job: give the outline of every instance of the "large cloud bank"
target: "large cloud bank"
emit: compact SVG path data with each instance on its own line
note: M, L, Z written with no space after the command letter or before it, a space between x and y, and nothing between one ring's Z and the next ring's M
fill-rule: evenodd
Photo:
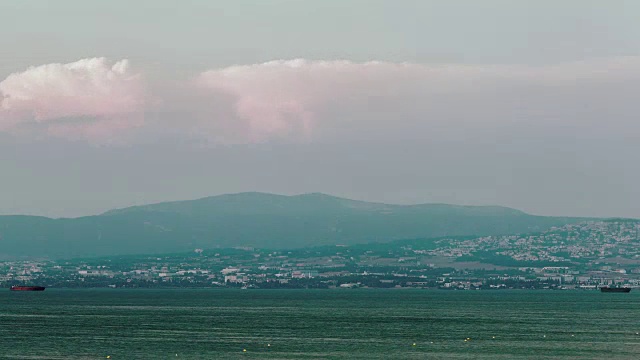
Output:
M204 71L188 79L174 79L172 84L156 82L153 88L143 85L142 75L132 72L126 60L111 63L101 58L82 60L74 63L44 65L11 75L0 83L0 130L17 132L26 128L44 127L49 135L81 138L91 140L123 137L139 127L136 137L160 133L199 138L214 143L249 143L275 141L303 142L327 139L361 140L372 139L425 139L458 138L497 132L508 134L562 133L595 137L603 132L637 133L635 93L640 89L640 58L628 57L537 67L497 65L427 65L410 63L290 60L282 60L250 65L240 65Z
M607 131L638 129L634 117L637 112L633 94L640 90L640 58L626 57L537 67L498 65L429 65L405 63L332 61L282 60L253 65L235 66L203 72L196 78L195 85L210 92L204 98L226 98L225 104L233 109L221 118L211 118L220 125L228 121L226 128L241 124L247 141L253 142L280 137L306 141L325 138L350 140L439 139L446 138L459 139L491 133L530 135L545 133L592 136Z
M30 68L25 71L12 74L0 83L0 130L17 131L28 129L37 131L42 130L51 135L94 140L104 140L117 136L119 132L141 125L145 99L141 76L132 72L127 59L112 63L104 58L92 58L66 64L50 64Z
M346 106L356 113L365 109L357 107L367 106L369 101L389 100L397 96L398 87L410 87L416 71L422 70L422 66L378 62L354 63L347 61L309 61L302 59L273 61L260 64L237 66L207 71L199 75L196 80L196 85L215 94L230 94L236 122L242 122L247 131L248 141L261 141L274 137L286 135L302 140L311 138L315 126L323 122L321 116L324 112L339 109ZM324 118L325 123L332 122Z

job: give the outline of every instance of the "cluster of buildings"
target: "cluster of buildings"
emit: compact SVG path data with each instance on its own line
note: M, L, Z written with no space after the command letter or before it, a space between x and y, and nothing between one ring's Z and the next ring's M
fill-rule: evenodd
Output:
M533 262L579 264L599 264L603 262L620 263L633 265L640 264L640 222L633 220L611 220L586 222L559 227L555 227L543 232L534 234L494 236L460 239L440 239L435 241L437 245L436 249L419 252L436 257L441 256L450 258L475 257L481 260L493 257L507 257L520 262Z
M7 287L15 284L30 283L53 287L158 287L334 288L374 287L393 288L411 287L453 289L543 288L564 289L576 288L589 289L604 285L619 284L634 286L640 285L640 222L620 220L616 221L595 221L569 225L534 234L433 239L347 246L330 246L282 251L245 248L205 250L200 248L188 254L119 257L54 261L0 261L0 285Z

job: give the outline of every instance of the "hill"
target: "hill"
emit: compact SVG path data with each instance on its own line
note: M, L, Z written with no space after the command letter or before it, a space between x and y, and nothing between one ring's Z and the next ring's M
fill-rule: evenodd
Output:
M242 193L209 197L196 200L169 202L112 210L100 215L68 219L55 219L31 216L0 216L0 256L5 258L20 257L45 257L58 258L186 251L198 248L245 246L268 248L296 248L310 246L388 241L411 238L475 235L492 235L540 231L550 227L581 221L576 218L534 216L514 209L495 206L461 206L441 204L393 205L350 200L317 193L292 196L257 193Z

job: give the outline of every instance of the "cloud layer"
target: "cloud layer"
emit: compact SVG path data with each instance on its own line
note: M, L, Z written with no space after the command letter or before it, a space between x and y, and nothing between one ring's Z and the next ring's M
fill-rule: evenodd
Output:
M17 132L26 130L41 131L51 135L72 138L83 138L93 140L105 140L117 136L119 132L141 125L145 101L142 79L138 74L133 73L126 59L112 63L104 58L92 58L66 64L50 64L30 68L25 71L12 74L0 83L0 130Z
M605 131L638 129L631 115L636 113L633 96L640 88L637 81L640 77L640 58L629 57L588 61L540 67L497 65L428 65L407 63L291 60L285 60L206 71L198 76L195 83L210 92L210 97L228 96L227 102L233 109L232 116L217 119L219 125L228 120L242 124L248 141L262 141L282 136L299 140L315 140L329 137L347 140L438 139L445 137L463 139L470 136L501 132L507 135L528 134L534 137L543 133L593 135Z
M634 95L639 90L640 58L626 57L540 67L497 65L430 65L373 61L362 63L346 61L277 60L259 64L234 66L204 71L188 79L172 79L173 83L158 83L150 87L140 74L132 71L126 59L112 63L103 58L86 59L68 64L52 64L29 68L24 72L12 74L0 83L0 131L18 132L35 129L44 130L49 135L105 142L124 137L148 137L152 134L189 137L216 144L256 143L272 141L305 142L327 139L361 140L382 139L414 139L421 140L464 137L497 132L505 135L555 133L601 135L601 130L635 134L638 129L632 115L636 113Z
M416 64L377 62L355 63L348 61L310 61L302 59L273 61L260 64L237 66L203 72L194 83L201 88L209 91L211 95L224 94L230 96L235 117L233 121L242 123L247 131L247 140L253 142L284 136L300 140L311 140L313 135L328 129L348 129L350 124L368 119L369 125L380 115L388 116L390 126L402 126L402 119L398 119L397 115L413 112L417 115L425 110L423 101L450 93L464 93L470 90L467 82L470 76L475 76L479 81L485 77L481 72L473 73L474 69L463 67L453 69L446 67L430 67ZM355 125L366 127L361 130L366 131L367 123Z

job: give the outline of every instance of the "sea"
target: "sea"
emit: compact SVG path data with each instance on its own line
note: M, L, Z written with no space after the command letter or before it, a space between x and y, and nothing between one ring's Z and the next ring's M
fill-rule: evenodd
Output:
M5 359L378 359L640 359L640 289L627 294L591 291L511 290L481 291L374 289L297 290L223 289L48 289L43 292L14 292L0 288L0 358Z

